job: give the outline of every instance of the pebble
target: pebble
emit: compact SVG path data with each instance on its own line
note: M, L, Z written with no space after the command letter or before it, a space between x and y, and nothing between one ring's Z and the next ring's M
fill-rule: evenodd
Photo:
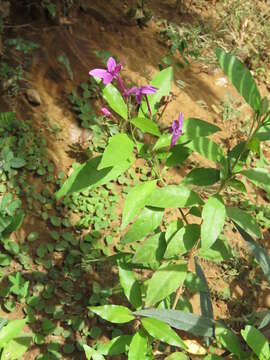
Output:
M41 99L39 93L34 89L28 89L26 92L26 96L28 101L29 101L30 104L37 106L41 105Z
M226 86L228 83L228 81L226 77L221 77L219 78L215 81L215 83L216 85L222 87Z

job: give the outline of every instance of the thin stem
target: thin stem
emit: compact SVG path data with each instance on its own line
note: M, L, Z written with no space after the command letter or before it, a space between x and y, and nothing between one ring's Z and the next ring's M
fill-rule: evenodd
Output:
M183 285L182 285L177 289L176 294L173 305L172 306L172 310L175 310L176 307L180 297L182 293L182 291Z
M152 118L152 114L150 106L147 95L145 93L145 97L147 106L150 116L151 120Z
M189 223L186 216L181 208L178 208L179 212L180 212L183 219L186 224L188 225Z

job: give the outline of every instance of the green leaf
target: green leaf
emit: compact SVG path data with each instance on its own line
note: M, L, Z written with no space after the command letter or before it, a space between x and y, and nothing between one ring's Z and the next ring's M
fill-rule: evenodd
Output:
M211 248L204 249L200 248L198 252L198 256L204 259L209 261L220 262L227 260L233 257L231 249L227 241L224 241L218 238L214 244Z
M270 193L270 177L269 170L262 168L253 168L255 169L250 169L241 171L241 174L245 175L251 182L265 190L265 191Z
M184 227L183 227L175 233L168 243L166 251L163 257L167 259L175 256L179 256L191 250L200 236L200 226L196 224L190 224Z
M256 135L260 141L270 141L270 127L268 126L264 126L260 128L256 134Z
M170 150L170 155L167 159L166 162L166 166L169 167L173 167L178 166L184 162L189 156L192 152L192 150L191 150L186 147L182 145L176 145L171 149Z
M10 341L8 343L4 348L2 353L1 356L1 360L14 360L21 359L21 357L25 354L29 347L31 343L32 337L30 336L27 336L23 337L17 337Z
M261 99L259 91L256 84L249 71L235 56L225 52L221 49L215 48L214 51L217 57L221 67L229 79L246 101L253 109L255 112L259 113L260 109Z
M206 282L202 281L200 277L196 274L192 272L188 271L187 274L184 284L191 292L207 292L208 290L208 286L204 283ZM179 310L181 310L180 308Z
M210 139L209 139L205 137L199 137L201 138L196 138L190 142L184 145L187 147L192 150L197 152L204 157L209 160L219 163L224 156L224 153L221 147L216 143Z
M213 327L215 323L212 319L202 316L177 310L164 310L149 309L145 310L141 310L134 313L139 316L143 316L156 318L169 324L170 326L183 331L189 332L196 336L205 336L209 337L213 336Z
M210 291L203 270L200 265L196 257L195 259L195 268L197 276L199 277L201 281L204 285L207 290L205 291L200 291L200 303L201 313L202 315L213 319L213 309L210 295Z
M174 330L172 330L170 326L162 321L154 318L144 318L142 319L141 320L142 324L146 331L155 339L157 339L170 345L179 347L185 349L186 349L186 345L183 341Z
M127 298L134 307L136 309L140 308L142 305L142 298L140 285L138 281L136 280L133 272L128 265L124 263L119 260L118 263L118 267L120 282L121 285Z
M89 160L75 169L62 186L55 194L56 199L59 199L64 196L76 192L82 191L86 189L93 188L97 186L103 185L115 179L127 170L134 162L135 158L132 156L131 158L119 164L112 168L101 169L99 172L98 167L102 157L96 157Z
M250 248L253 255L261 267L264 273L265 277L269 284L270 284L270 259L268 254L267 251L256 242L253 239L246 231L242 229L239 225L235 224L236 227L239 232L243 238L248 244Z
M261 332L254 327L250 325L247 325L244 330L241 330L241 334L249 346L259 358L261 360L266 360L270 359L270 353L269 344L267 340Z
M247 193L247 191L244 183L237 179L233 179L235 178L231 179L228 183L228 185L232 187L238 191L242 192L243 193Z
M147 360L149 359L147 355L148 345L148 339L144 332L140 328L139 331L134 335L130 344L130 346L128 356L128 360Z
M11 340L20 335L21 332L23 328L26 323L26 320L24 319L20 319L22 320L12 320L5 326L1 329L0 334L0 348L2 348Z
M89 307L90 310L104 319L110 322L115 323L125 323L130 321L134 319L134 317L129 309L123 306L115 305L106 305L102 306L96 306Z
M186 118L188 119L184 119L183 125L184 141L186 141L186 139L195 139L195 138L208 136L222 130L217 126L215 125L200 119L194 118Z
M201 199L198 194L193 191L182 185L168 185L161 188L158 188L153 191L151 195L147 200L146 205L155 207L164 208L176 208L189 207L196 204L202 205L204 203Z
M203 223L201 227L201 247L205 249L210 248L214 244L221 232L223 228L225 220L226 214L226 210L223 202L220 196L216 195L209 198L205 204L203 208L202 215Z
M117 166L118 164L123 162L130 158L132 154L134 145L133 141L125 134L117 134L111 137L110 136L109 142L107 146L104 151L101 161L98 167L98 171L99 170L110 167Z
M232 353L236 355L240 359L242 355L242 352L240 344L237 336L230 330L221 324L217 323L215 330L215 336L218 341L219 342L227 349Z
M147 203L149 197L154 190L156 186L156 180L152 181L147 181L136 186L131 189L126 198L123 209L122 218L122 223L121 228L124 229L128 224L138 213Z
M124 119L127 120L128 117L127 106L121 94L116 87L115 87L111 84L109 84L104 87L103 92L103 97L107 102L112 110L113 110L118 114Z
M85 352L86 359L89 360L93 359L94 360L105 360L105 359L102 354L98 353L96 350L85 344L83 344L83 348Z
M174 352L164 359L165 360L189 360L189 358L183 353L178 352Z
M153 116L157 111L157 106L159 103L162 97L165 96L169 95L169 94L171 90L171 85L173 78L173 68L171 67L167 67L169 68L164 69L158 73L154 76L150 84L158 88L157 92L156 93L152 95L148 95L148 99L152 114ZM144 114L148 114L148 110L147 107L146 102L147 101L143 100L139 111L139 117L144 117Z
M133 336L127 335L122 335L116 337L109 341L105 343L98 345L97 349L98 353L103 354L101 355L111 356L118 355L126 352L131 341L132 337Z
M143 118L139 117L141 118L133 118L131 121L132 124L138 128L144 133L148 133L158 137L161 135L160 131L157 124L148 118Z
M227 206L226 209L227 216L233 221L245 230L249 235L254 236L254 235L259 238L261 238L262 237L259 226L256 221L255 218L250 215L246 212L240 209L235 207L231 207Z
M189 184L199 186L209 186L214 184L220 180L220 171L216 169L212 168L195 168L189 172L184 178L181 182L185 185Z
M132 262L138 264L142 264L150 266L152 268L156 268L159 266L160 262L163 257L166 248L166 244L163 233L159 233L154 235L145 241L143 243L138 249L136 252L135 256L133 257Z
M163 217L164 211L161 209L145 207L139 215L135 221L130 227L126 234L121 238L121 243L126 244L139 240L151 233L160 225Z
M211 354L208 355L202 359L206 360L222 360L223 358L219 356Z
M176 289L182 285L185 279L187 271L187 266L186 262L182 261L181 263L175 264L164 265L159 268L154 274L151 279L147 283L147 289L146 293L145 306L148 307L162 300L166 297L173 293Z

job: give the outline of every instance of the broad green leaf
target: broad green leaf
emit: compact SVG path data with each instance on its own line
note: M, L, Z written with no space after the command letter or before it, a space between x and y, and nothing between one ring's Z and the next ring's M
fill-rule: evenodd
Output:
M192 152L193 151L182 145L176 145L171 149L170 150L170 154L166 161L166 164L164 164L168 167L173 167L178 166L181 164L191 155Z
M201 199L198 194L193 191L182 185L168 185L161 188L158 188L153 191L151 195L147 200L146 205L155 207L164 208L176 208L189 207L196 204L202 205L204 203Z
M120 261L118 261L118 267L120 282L121 285L127 298L134 307L136 309L140 308L142 305L142 298L140 285L138 281L136 279L133 272L129 267L128 265Z
M187 274L184 284L191 292L208 292L209 290L207 286L204 281L202 281L200 277L196 274L192 272L188 271ZM179 310L181 310L180 308Z
M220 171L216 169L212 168L195 168L189 172L184 178L181 182L185 185L189 184L199 186L209 186L214 184L220 180Z
M154 86L158 89L156 93L152 95L148 95L149 104L153 115L158 111L157 107L162 97L165 96L169 95L169 94L171 90L171 85L173 78L173 68L171 67L167 67L169 68L164 69L158 73L154 76L150 84ZM148 114L148 110L147 107L146 102L147 101L143 100L139 111L139 117L144 117L144 115Z
M183 221L180 218L169 223L166 229L165 238L167 243L169 243L169 242L172 238L184 225Z
M59 199L64 196L69 194L98 186L103 185L115 179L127 170L133 163L135 159L133 156L129 159L119 164L112 168L103 169L99 171L98 166L101 160L100 156L89 160L85 163L76 168L73 172L64 183L60 189L55 194L56 199Z
M216 143L212 140L205 137L199 137L201 138L196 138L190 142L184 145L187 147L192 150L197 152L201 155L207 159L215 162L218 163L224 158L224 153L221 147Z
M213 336L213 329L215 322L211 319L204 316L200 316L192 313L189 313L177 310L166 310L149 309L145 310L141 310L134 313L139 316L152 317L168 323L171 327L191 333L196 336L205 336L209 337Z
M2 353L1 356L1 360L14 360L21 359L21 358L26 352L31 344L32 338L31 336L25 336L23 337L17 337L10 341L8 343L4 348Z
M25 318L20 320L12 320L5 326L1 329L0 334L0 348L2 348L11 340L20 335L21 332L26 322Z
M126 234L121 238L121 243L126 244L139 240L151 233L160 225L163 217L164 212L163 209L145 207L139 215L135 221L130 227Z
M221 324L219 322L216 326L215 331L215 336L220 343L227 349L232 353L236 355L239 358L241 358L242 352L240 344L237 336L230 330Z
M233 257L233 255L230 247L227 241L224 241L218 238L212 247L206 249L200 248L198 252L198 256L204 259L209 261L220 262L227 260Z
M183 341L174 330L172 330L170 326L162 321L155 318L142 318L141 320L142 324L145 329L153 338L161 341L173 346L175 346L186 349L186 345Z
M221 232L223 228L225 220L226 214L226 210L223 202L220 196L216 195L209 198L205 204L203 208L202 215L203 222L201 228L201 247L204 249L210 248L214 244Z
M118 336L107 342L102 344L99 344L97 348L98 353L103 354L101 355L111 356L118 355L126 352L131 341L132 337L131 335L120 335L122 336Z
M228 185L232 187L238 191L242 192L243 193L247 193L247 191L244 183L237 179L233 179L235 178L231 179L228 183Z
M160 262L163 257L166 248L166 244L163 233L159 233L152 236L148 239L144 241L142 245L140 246L136 252L135 256L133 257L132 262L138 264L142 264L150 266L152 268L157 268L160 264Z
M257 186L258 186L265 190L265 191L270 193L270 175L269 170L262 168L253 168L255 169L250 169L241 171L241 174L245 175L247 178Z
M83 344L83 348L85 352L86 359L89 360L93 359L94 360L105 360L105 359L102 354L98 353L96 350L85 344Z
M175 264L164 265L159 268L154 274L151 279L147 281L147 289L146 293L145 306L148 307L155 304L171 294L179 287L182 285L185 279L187 271L187 266L186 262L182 261L181 263Z
M173 236L168 243L166 251L164 255L164 258L170 258L175 256L179 256L191 250L200 236L200 226L196 224L190 224L184 227L183 227L179 230Z
M19 210L16 214L17 215L13 216L11 223L6 227L4 231L3 236L7 236L11 233L19 228L20 228L21 225L24 219L24 215L25 215L23 210Z
M261 99L259 91L256 84L249 71L235 56L225 52L221 49L215 48L214 51L217 57L221 67L229 79L246 101L253 109L255 112L259 113L260 109Z
M168 133L164 134L162 134L156 142L153 148L153 150L155 150L156 151L165 147L169 147L170 146L172 134Z
M131 342L130 345L128 356L128 360L148 360L147 352L148 348L148 339L146 335L143 330L140 329L133 337Z
M235 224L237 229L243 238L248 244L250 248L253 255L261 267L264 273L265 277L269 284L270 284L270 259L268 254L266 250L256 242L253 239L246 231L242 229L239 225Z
M183 129L184 137L187 139L194 139L198 137L203 137L207 136L222 130L217 126L215 125L200 119L194 118L186 118L188 119L184 119L183 125Z
M184 353L176 352L169 355L169 356L164 359L165 360L189 360L189 359Z
M109 84L104 87L103 92L103 97L107 102L112 110L113 110L123 118L123 119L127 120L128 116L127 111L127 106L122 96L116 87L115 87L111 84Z
M138 128L144 133L148 133L158 137L161 135L160 131L157 124L155 122L148 118L133 118L131 121L132 124Z
M156 186L156 182L155 180L153 181L147 181L138 185L137 185L131 189L126 198L123 209L122 218L122 223L121 228L124 229L129 223L139 212L146 205L151 194L154 190Z
M226 209L227 216L233 221L245 230L249 235L254 236L254 235L259 238L261 238L262 237L259 226L256 221L255 218L250 215L246 212L240 209L241 208L231 207L227 206Z
M130 158L132 154L134 145L133 141L125 134L117 134L111 137L110 136L109 142L107 146L104 151L101 161L98 167L98 171L99 170L110 167L117 166L118 164L123 162Z
M95 306L89 307L90 310L104 319L110 322L115 323L125 323L130 321L134 319L134 317L131 311L127 308L123 306L115 305L105 305L103 306Z
M258 357L261 360L269 360L270 358L270 353L269 344L267 340L263 334L258 330L254 327L250 325L247 325L244 330L241 330L241 334L249 346L254 352Z
M195 259L195 270L197 275L200 279L201 281L204 285L207 290L205 291L200 291L200 303L201 313L202 315L213 319L213 309L210 295L210 291L203 270L200 265L196 257Z
M207 355L207 356L202 359L204 360L222 360L223 358L219 356L211 354Z
M270 127L268 126L264 126L259 129L259 130L256 134L256 135L260 141L270 141Z

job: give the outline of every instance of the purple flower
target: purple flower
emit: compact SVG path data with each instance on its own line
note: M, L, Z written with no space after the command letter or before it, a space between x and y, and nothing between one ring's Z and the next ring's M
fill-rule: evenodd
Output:
M103 79L104 84L106 85L112 82L113 79L119 80L119 76L118 74L120 71L122 67L121 63L117 64L114 58L110 57L107 62L107 70L103 69L94 69L89 72L89 75Z
M127 95L134 94L136 95L136 100L138 104L140 104L142 100L143 95L152 94L156 93L157 90L159 90L155 87L150 85L146 85L146 86L137 87L133 87L127 91Z
M145 96L145 101L146 99L147 107L151 118L152 116L152 114L150 106L148 99L147 94L155 94L158 89L155 87L150 85L146 85L146 86L137 87L133 87L126 92L127 96L128 96L131 94L135 94L136 96L136 101L139 105L141 103L143 95Z
M174 146L178 139L180 135L183 135L182 126L183 128L183 114L181 111L179 114L178 121L176 120L174 120L170 129L170 131L172 134L172 136L170 148L171 148Z
M106 107L102 107L101 110L101 111L103 114L105 116L109 118L112 118L112 114Z

